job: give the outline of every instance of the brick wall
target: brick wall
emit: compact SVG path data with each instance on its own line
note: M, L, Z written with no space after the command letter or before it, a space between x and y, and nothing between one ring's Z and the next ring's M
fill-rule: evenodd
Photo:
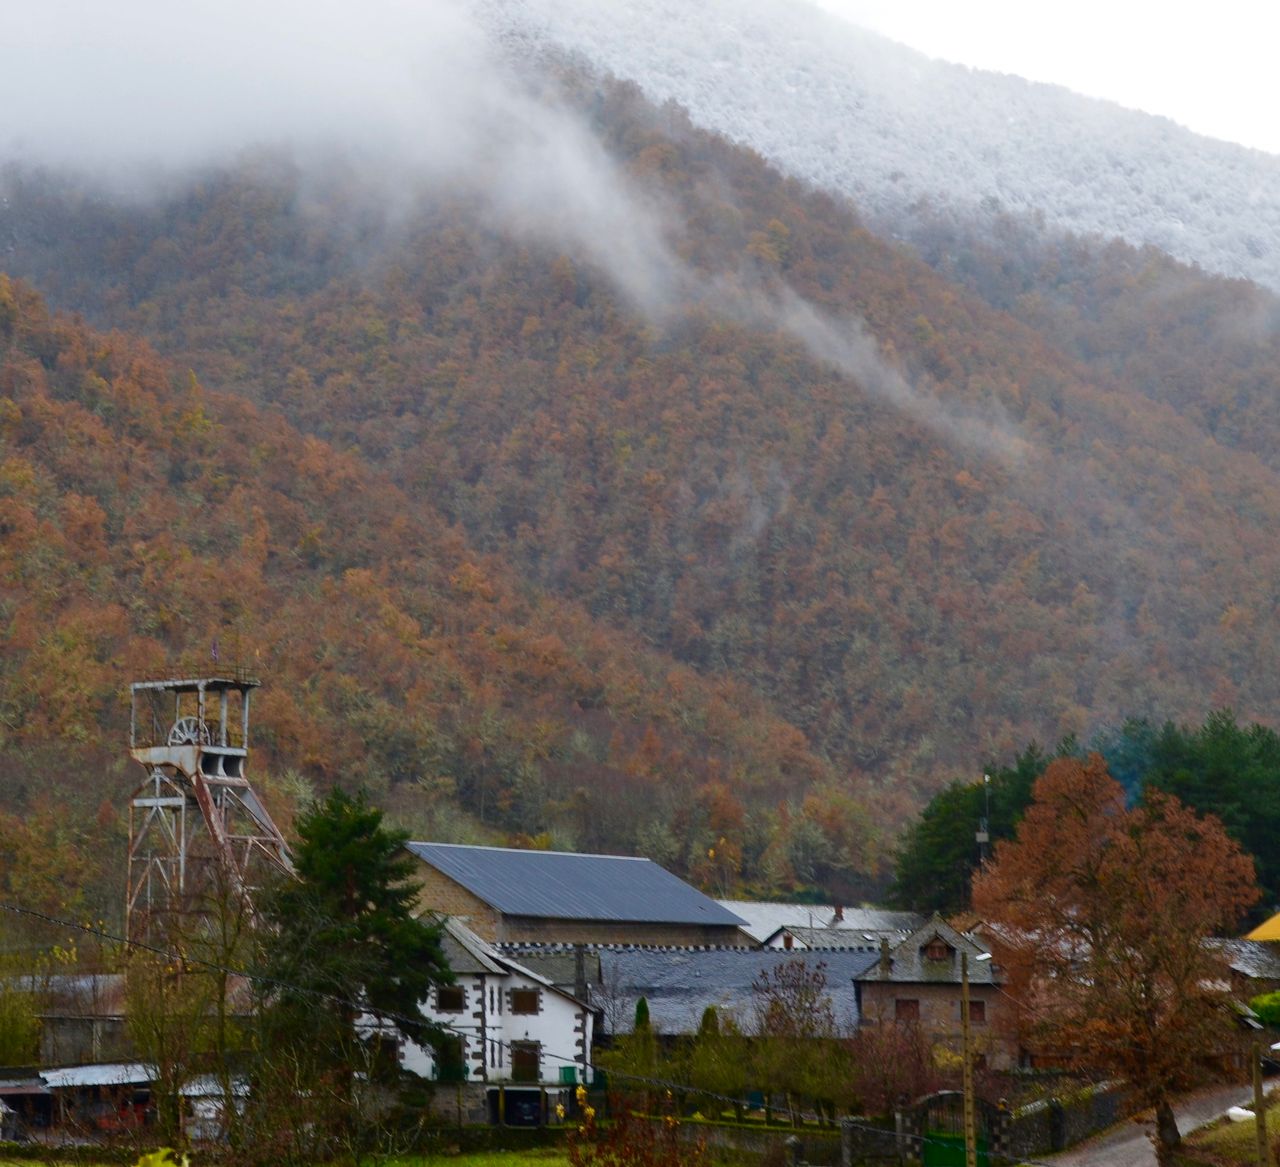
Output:
M475 895L436 869L424 863L420 863L414 877L423 885L417 901L419 911L430 911L463 919L470 929L487 941L493 942L500 939L498 914Z
M605 921L590 921L508 916L503 918L499 926L502 934L499 938L505 942L584 944L628 944L654 946L681 946L730 945L749 946L749 939L736 927Z

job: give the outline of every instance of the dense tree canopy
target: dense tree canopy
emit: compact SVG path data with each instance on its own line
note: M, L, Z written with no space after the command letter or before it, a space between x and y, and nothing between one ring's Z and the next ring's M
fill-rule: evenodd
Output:
M0 884L17 902L46 911L111 919L121 912L127 794L142 778L126 761L129 680L207 672L215 639L224 662L262 675L250 758L255 784L286 827L297 802L341 779L367 787L393 820L420 837L650 853L675 870L729 891L746 883L782 890L830 872L874 882L883 831L867 814L857 785L846 780L830 801L805 797L836 784L837 770L738 681L702 677L634 637L605 627L578 604L551 599L522 585L509 563L477 551L427 503L416 502L363 462L174 370L139 341L52 316L28 287L0 277L0 620L6 635L0 682Z
M433 505L477 550L503 558L529 588L566 598L701 672L748 684L832 762L838 782L877 787L877 810L897 822L976 757L1008 755L1024 742L1087 734L1122 709L1158 722L1226 703L1259 717L1280 701L1280 675L1268 635L1280 487L1271 459L1228 438L1232 308L1265 322L1275 305L1265 294L1087 245L991 242L985 268L968 241L927 251L935 267L872 235L848 207L778 176L748 153L694 129L676 107L654 109L633 89L570 73L559 84L642 195L665 206L673 245L696 287L731 290L730 304L804 302L842 338L869 330L876 360L844 372L786 320L730 311L711 291L668 306L660 326L634 312L589 257L503 233L450 190L423 190L406 213L361 236L378 198L349 171L302 177L286 160L224 170L160 208L86 198L49 176L15 175L8 190L17 243L10 257L65 303L145 333L209 384L270 404L303 430L382 467L415 505ZM1274 398L1260 389L1275 361L1266 328L1248 333L1252 432L1277 430ZM1196 335L1159 368L1177 376L1178 394L1160 391L1148 325L1163 339L1185 319ZM504 739L484 753L511 776L526 760ZM303 558L333 554L325 532L300 532L296 547ZM499 794L463 774L462 786L491 813ZM901 378L920 408L901 408L887 388Z
M569 70L546 83L574 107L640 195L663 207L670 248L696 290L651 319L635 311L588 254L502 230L453 189L405 190L392 217L369 181L351 168L305 174L291 160L262 154L146 202L119 202L55 173L5 173L6 264L39 280L58 303L151 338L173 365L129 336L51 319L21 284L0 283L0 606L8 648L0 669L0 784L33 791L51 742L76 743L75 767L119 725L122 681L182 663L204 666L213 636L266 675L256 756L281 780L267 795L285 805L341 779L369 787L395 821L435 837L644 852L711 889L865 898L883 888L885 839L976 758L1009 757L1023 742L1088 734L1126 711L1156 726L1226 704L1258 718L1280 705L1280 638L1270 636L1280 507L1274 298L1126 249L1016 235L974 240L922 217L918 254L872 235L851 207L781 177L749 153L695 129L677 107L653 108L635 91ZM962 848L947 857L946 902L963 882ZM66 835L108 837L84 807ZM130 779L117 767L110 792L117 804Z
M1099 753L1131 803L1143 801L1154 790L1174 794L1189 807L1220 819L1230 837L1252 856L1263 895L1254 915L1270 915L1280 903L1280 736L1264 725L1240 726L1231 710L1211 712L1200 725L1154 724L1138 717L1100 730L1090 738L1087 749ZM892 896L899 906L924 911L956 912L968 905L970 878L978 868L980 851L974 834L990 803L990 840L1011 838L1031 798L1032 786L1051 759L1033 743L1009 766L989 766L990 785L953 783L935 795L903 835L897 854ZM1068 738L1055 749L1053 757L1084 756L1087 748Z

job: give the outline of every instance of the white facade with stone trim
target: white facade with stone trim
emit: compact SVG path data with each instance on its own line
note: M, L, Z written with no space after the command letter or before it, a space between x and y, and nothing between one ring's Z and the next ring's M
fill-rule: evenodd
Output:
M438 1065L434 1051L407 1041L401 1049L403 1067L428 1078L471 1082L562 1085L592 1081L590 1059L594 1017L587 1004L504 955L453 918L444 918L442 944L456 979L453 986L433 989L422 1012L456 1038L455 1056Z

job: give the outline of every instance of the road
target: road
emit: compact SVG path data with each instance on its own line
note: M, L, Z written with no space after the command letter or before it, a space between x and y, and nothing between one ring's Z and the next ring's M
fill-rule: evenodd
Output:
M1148 1133L1153 1124L1148 1111L1058 1155L1039 1156L1035 1161L1051 1164L1055 1167L1155 1167L1156 1159ZM1179 1130L1183 1135L1223 1114L1230 1105L1252 1103L1251 1087L1241 1085L1208 1087L1185 1096L1175 1108Z

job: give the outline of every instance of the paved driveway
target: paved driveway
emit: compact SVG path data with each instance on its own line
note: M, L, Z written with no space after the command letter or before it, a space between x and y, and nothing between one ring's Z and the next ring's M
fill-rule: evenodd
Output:
M1124 1122L1072 1149L1055 1155L1040 1156L1036 1161L1052 1164L1056 1167L1155 1167L1156 1159L1148 1133L1154 1125L1149 1112L1133 1120ZM1175 1108L1179 1130L1183 1135L1223 1114L1230 1105L1252 1105L1252 1090L1248 1085L1207 1087L1184 1097Z

